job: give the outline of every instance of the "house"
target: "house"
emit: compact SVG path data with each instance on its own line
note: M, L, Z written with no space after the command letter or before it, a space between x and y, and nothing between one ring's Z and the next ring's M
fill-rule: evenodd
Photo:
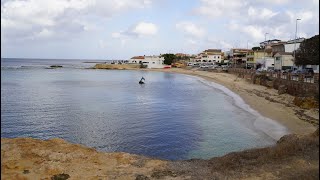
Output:
M164 57L158 56L154 56L154 55L152 56L144 56L144 60L142 61L143 65L147 65L147 68L163 68L165 67L164 62Z
M164 62L164 57L158 56L147 56L143 55L145 56L136 56L132 57L129 61L129 63L139 64L143 63L142 64L147 66L147 68L163 68L165 67Z
M291 52L278 52L274 55L275 63L275 69L278 70L292 69L294 65L294 60L293 53Z
M247 58L246 61L246 65L247 67L256 68L257 59L262 59L264 57L268 57L268 58L272 57L272 49L268 49L264 50L255 50L257 51L252 50L248 51L246 58Z
M146 58L143 56L135 56L131 58L128 60L128 63L135 64L143 63L141 62Z
M275 44L281 43L283 41L276 39L271 39L273 40L268 40L261 42L260 43L260 47L263 49L267 49L271 48L272 45Z
M200 53L195 57L191 57L190 60L192 62L210 63L219 63L223 60L222 55L221 49L207 49Z
M204 51L203 50L203 55L204 53L203 57L208 56L206 57L207 59L204 58L203 60L207 60L207 62L214 62L219 63L223 60L222 57L222 53L221 49L208 49Z
M295 40L290 40L286 42L281 42L272 44L271 46L273 54L274 55L278 52L288 52L292 53L294 50L294 49L298 49L302 41L306 39L304 38L299 38Z
M235 48L231 48L229 54L231 58L230 60L231 62L233 67L244 67L246 66L247 54L250 50L251 49L245 49Z

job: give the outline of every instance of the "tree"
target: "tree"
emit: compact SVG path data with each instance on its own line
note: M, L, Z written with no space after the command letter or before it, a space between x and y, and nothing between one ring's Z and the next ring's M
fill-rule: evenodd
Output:
M299 48L295 51L295 64L298 65L319 65L319 35L316 35L308 39L306 39L301 43Z
M253 52L254 51L261 50L261 47L252 47Z
M176 58L177 57L173 54L163 54L162 57L164 57L164 64L171 65L174 61Z

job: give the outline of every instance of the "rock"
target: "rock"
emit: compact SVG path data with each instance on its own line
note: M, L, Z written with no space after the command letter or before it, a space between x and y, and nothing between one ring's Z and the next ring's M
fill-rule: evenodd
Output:
M61 174L58 174L51 177L51 180L65 180L69 178L70 176L67 174L63 174L65 173Z
M158 178L156 179L162 178L166 176L176 177L177 175L177 174L169 170L164 170L166 171L160 171L152 172L154 173L150 176L153 178Z
M284 85L280 85L278 89L278 93L279 95L287 93L288 88Z
M277 143L277 144L288 143L294 143L298 141L299 139L298 135L294 134L288 134L290 135L285 135L278 140Z
M319 137L319 126L316 131L312 134L314 137Z
M64 66L58 65L52 65L49 67L54 68L62 68Z
M139 174L141 175L137 175L135 180L148 180L151 178L146 177L148 176L143 175Z
M24 169L23 174L27 174L31 172L29 170L25 170Z
M269 87L273 87L273 81L266 81L266 86Z
M295 97L293 101L293 105L294 104L299 107L304 109L308 109L317 108L319 107L319 104L317 100L316 100L312 97Z

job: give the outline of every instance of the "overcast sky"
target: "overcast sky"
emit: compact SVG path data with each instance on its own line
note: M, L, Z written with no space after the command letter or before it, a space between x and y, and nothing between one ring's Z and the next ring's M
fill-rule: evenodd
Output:
M235 47L240 48L246 48L248 41L249 47L257 46L259 42L264 41L265 33L269 33L267 39L277 39L286 40L293 39L295 35L296 18L302 19L298 23L298 36L308 38L319 33L319 0L179 0L1 0L1 51L2 57L51 58L100 59L127 59L136 55L157 55L161 53L175 53L179 52L193 54L209 48L218 48L224 50Z

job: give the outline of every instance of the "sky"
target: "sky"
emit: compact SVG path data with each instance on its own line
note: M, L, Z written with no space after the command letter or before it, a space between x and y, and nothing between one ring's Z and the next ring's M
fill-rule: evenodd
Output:
M216 48L225 51L231 48L244 48L256 46L265 39L279 39L284 41L294 39L297 21L297 37L309 38L319 33L319 0L178 0L1 0L1 57L20 58L83 59L127 59L139 55L157 55L167 53L179 53L196 54L206 49ZM296 21L297 17L302 20Z

